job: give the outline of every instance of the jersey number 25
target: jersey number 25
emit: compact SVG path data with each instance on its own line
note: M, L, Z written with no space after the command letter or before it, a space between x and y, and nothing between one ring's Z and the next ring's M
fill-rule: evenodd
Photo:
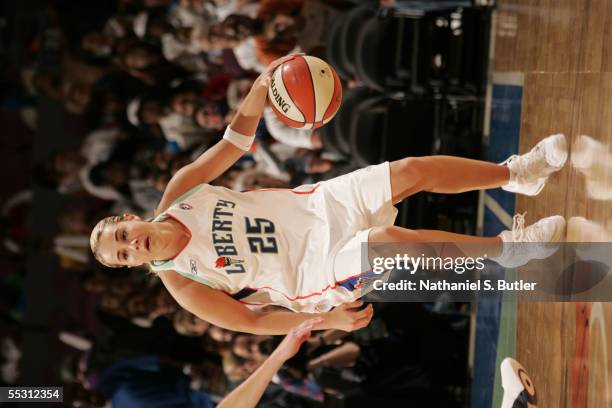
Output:
M278 253L278 248L276 239L274 235L275 231L274 223L266 219L260 218L251 219L245 216L246 230L247 238L251 252L256 253Z

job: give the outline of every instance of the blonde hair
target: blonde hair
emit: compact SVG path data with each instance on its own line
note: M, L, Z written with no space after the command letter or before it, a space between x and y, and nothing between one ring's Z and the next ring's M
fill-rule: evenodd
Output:
M99 241L101 234L106 226L110 224L116 224L126 219L122 216L111 216L103 219L97 223L95 227L94 227L90 236L90 246L93 254L96 260L105 266L112 268L117 268L122 267L122 265L110 264L103 260L100 254Z

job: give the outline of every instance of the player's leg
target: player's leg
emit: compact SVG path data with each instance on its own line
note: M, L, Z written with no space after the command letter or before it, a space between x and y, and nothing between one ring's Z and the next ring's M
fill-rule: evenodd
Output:
M502 165L482 161L449 156L410 157L390 163L390 173L393 202L396 203L415 193L422 191L441 193L458 193L472 190L502 187L506 190L529 195L539 194L549 175L558 170L564 165L567 158L567 144L564 135L555 135L546 138L538 143L531 151L525 154L512 156Z
M503 246L503 241L500 236L490 237L474 236L443 231L435 230L415 230L394 226L388 226L384 227L375 227L371 229L368 238L368 243L401 243L416 244L441 243L470 244L462 247L461 254L455 253L436 254L441 257L448 256L481 256L485 253L492 257L497 257L502 254ZM451 247L445 247L445 251L451 251Z
M545 244L553 242L559 242L564 239L566 223L562 216L553 216L544 218L526 227L524 225L524 219L522 215L517 215L512 230L504 231L495 237L484 237L467 235L435 230L413 230L395 226L387 226L375 227L370 230L368 237L368 243L408 243L412 244L427 243L453 243L453 246L445 246L443 251L451 251L437 256L483 256L485 253L499 264L506 267L515 267L523 265L533 259L543 259L552 255L558 248ZM528 243L526 246L515 243ZM512 245L503 245L507 243Z
M409 157L390 163L391 185L394 204L411 195L423 191L442 193L457 193L477 189L495 188L508 184L510 176L508 167L482 161L450 156L428 156L424 157Z

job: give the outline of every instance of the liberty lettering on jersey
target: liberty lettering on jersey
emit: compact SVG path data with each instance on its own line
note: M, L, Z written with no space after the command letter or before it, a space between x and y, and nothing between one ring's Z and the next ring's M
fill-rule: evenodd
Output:
M226 259L231 260L230 256L237 256L238 252L234 243L234 239L232 234L233 218L233 210L237 204L231 201L219 199L217 202L213 211L212 228L212 240L217 256ZM239 263L227 262L227 265L232 267L224 269L226 273L230 274L246 272L243 263Z
M239 257L240 255L235 244L233 233L233 217L236 204L230 201L220 199L217 202L213 211L212 228L212 239L214 248L218 257L215 267L223 267L226 273L230 274L247 272L242 261L231 257ZM245 232L251 253L278 254L278 246L275 234L276 231L274 223L269 220L262 218L254 218L244 217L245 224Z

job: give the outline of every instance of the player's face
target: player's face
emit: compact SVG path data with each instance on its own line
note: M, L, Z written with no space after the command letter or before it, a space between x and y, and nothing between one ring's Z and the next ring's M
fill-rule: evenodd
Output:
M113 265L132 266L138 266L155 260L159 247L163 244L156 233L155 224L149 222L143 221L138 217L133 215L126 215L126 220L115 223L110 223L106 224L100 235L99 242L99 254L105 263Z

